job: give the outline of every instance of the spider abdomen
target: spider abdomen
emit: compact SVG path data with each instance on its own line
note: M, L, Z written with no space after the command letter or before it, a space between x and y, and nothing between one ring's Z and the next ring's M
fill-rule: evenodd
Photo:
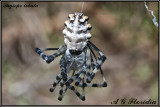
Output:
M88 25L88 16L84 16L84 14L82 13L74 13L76 14L71 14L70 13L69 18L66 22L65 20L65 29L63 31L64 37L64 41L67 46L67 49L69 49L81 51L86 47L88 39L89 39L93 36L89 33L92 27L89 23Z

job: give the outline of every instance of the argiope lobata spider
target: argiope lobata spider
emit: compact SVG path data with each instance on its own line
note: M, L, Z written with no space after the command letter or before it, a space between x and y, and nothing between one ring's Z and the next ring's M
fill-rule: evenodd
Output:
M52 62L55 58L61 55L63 55L62 56L59 63L61 71L61 73L57 75L52 88L50 88L50 92L53 92L56 86L60 83L60 87L58 100L60 100L61 101L68 88L72 90L80 99L84 101L85 99L85 87L107 87L107 84L104 76L101 67L106 58L104 54L90 41L87 40L90 39L92 35L89 33L91 29L92 28L90 24L88 24L88 18L86 15L85 17L83 13L76 13L74 14L69 14L69 20L65 21L65 29L63 30L64 38L65 45L62 45L58 48L48 48L42 49L36 48L35 50L42 58L44 60L48 63ZM100 70L103 79L103 83L102 84L98 84L92 83L91 82L98 70ZM56 50L58 51L51 55L46 55L41 51L45 51L48 50ZM82 94L74 87L81 87L83 91ZM94 51L98 52L99 56L97 58L94 52ZM72 71L72 76L68 78L68 74ZM73 82L75 82L75 86L72 85ZM94 56L95 60L93 58ZM64 88L65 85L65 90Z

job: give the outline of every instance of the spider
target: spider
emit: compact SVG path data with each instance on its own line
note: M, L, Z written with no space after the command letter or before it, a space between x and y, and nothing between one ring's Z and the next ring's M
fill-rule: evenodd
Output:
M90 24L88 24L88 16L84 16L84 14L82 13L76 12L73 14L69 14L68 19L65 23L65 29L62 31L64 35L64 40L65 44L60 46L59 48L46 48L42 49L36 48L35 50L42 58L44 60L49 64L51 62L57 57L61 55L63 55L62 56L59 63L61 71L61 73L57 75L52 87L50 88L50 92L53 92L55 88L60 83L60 87L58 100L61 101L67 90L67 89L71 89L83 102L85 99L85 87L107 87L107 84L101 68L101 66L106 59L105 55L90 41L88 40L93 36L89 33L91 29L92 28ZM90 83L99 69L100 71L103 79L103 83L102 84ZM48 50L57 50L54 54L50 55L46 55L42 52ZM82 88L82 95L76 88L76 86ZM98 59L96 56L94 52L94 51L98 52ZM69 78L68 75L71 71L72 74ZM65 90L64 88L65 85Z

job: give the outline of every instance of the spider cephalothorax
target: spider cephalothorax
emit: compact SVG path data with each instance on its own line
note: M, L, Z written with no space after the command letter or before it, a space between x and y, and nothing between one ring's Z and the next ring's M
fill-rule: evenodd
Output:
M88 17L83 15L83 13L77 13L73 14L69 14L68 19L69 20L65 21L65 29L63 31L64 37L64 41L67 46L67 49L74 50L82 51L84 47L86 47L88 39L90 39L92 35L89 33L91 29L91 25L87 23L88 19Z
M74 14L69 14L69 18L65 23L65 29L63 30L64 38L65 45L62 45L58 48L48 48L42 49L36 48L36 51L42 58L44 60L48 63L52 62L55 58L61 55L62 55L61 59L59 63L61 71L61 73L57 75L52 87L50 89L51 92L53 92L56 86L60 83L60 87L58 100L60 100L61 101L67 90L67 89L71 89L80 99L84 101L85 99L85 87L106 87L107 85L101 66L105 60L106 58L104 54L90 41L88 40L91 38L91 34L89 33L92 27L91 26L87 21L88 21L88 17L83 15L83 13L76 13ZM94 77L98 70L100 71L103 79L103 83L101 84L91 83ZM45 51L48 50L57 50L57 52L51 55L46 55L41 51ZM81 87L83 91L82 94L75 88L77 87ZM94 51L98 52L98 59L94 52ZM69 78L69 73L73 74ZM66 89L63 89L65 85Z

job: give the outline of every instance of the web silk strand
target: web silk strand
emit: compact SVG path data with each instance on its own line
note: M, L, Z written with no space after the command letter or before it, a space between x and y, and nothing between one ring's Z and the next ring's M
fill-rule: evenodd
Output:
M84 1L82 4L81 14L82 13L84 5Z
M156 27L158 27L158 23L156 22L156 18L152 10L148 9L148 7L146 3L147 2L144 2L145 4L146 9L149 11L154 18L152 20Z

